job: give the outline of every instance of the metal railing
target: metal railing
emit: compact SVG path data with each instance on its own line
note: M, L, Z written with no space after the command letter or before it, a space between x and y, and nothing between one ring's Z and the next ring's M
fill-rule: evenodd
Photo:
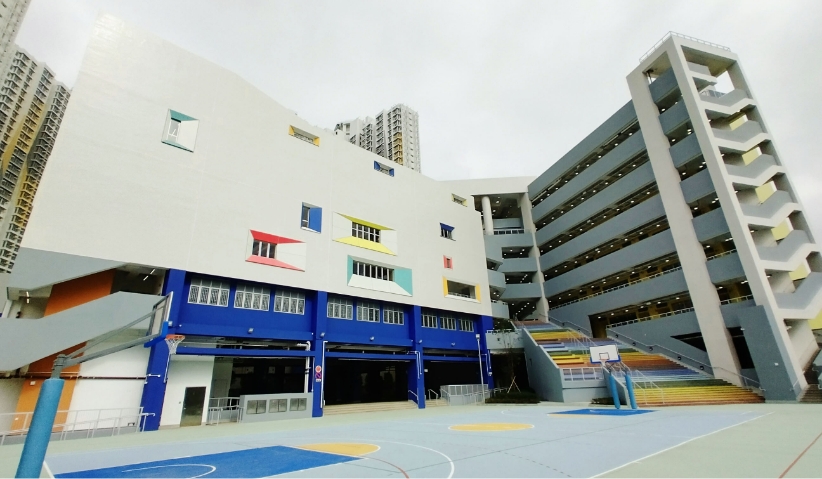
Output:
M726 300L720 301L720 305L722 305L736 303L748 300L752 300L754 299L753 295L748 295L744 296L732 298Z
M226 422L242 422L244 408L238 405L233 406L217 407L209 407L206 421L206 425L214 425Z
M715 98L719 98L726 95L726 93L721 92L714 90L704 90L699 94L702 96Z
M409 389L408 392L410 394L414 396L414 402L418 404L419 404L419 399L418 394Z
M433 399L437 400L440 399L440 395L435 391L432 389L427 389L426 394L426 399Z
M125 432L141 432L145 426L145 418L154 415L153 413L144 413L142 406L133 408L123 408L84 410L69 410L57 411L55 422L52 428L51 440L61 440L81 438L90 438L103 434L107 436L115 436ZM24 442L30 428L33 412L0 413L0 446L7 444L18 444Z
M631 286L669 273L681 270L681 265L658 273L629 282L625 284L614 287L586 296L579 298L554 306L553 308L557 309L562 307L592 298L604 294Z
M665 398L664 389L639 370L633 369L621 362L612 365L611 373L617 381L627 392L627 383L625 379L626 375L630 376L635 387L642 391L641 398L641 402L646 406L651 404L649 391L656 391L661 402L665 405ZM606 369L606 365L602 365L603 369Z
M640 57L639 61L640 63L650 56L664 41L673 36L675 36L706 45L728 51L731 51L730 48L693 37L681 34L671 31L666 34L648 50L645 54Z
M695 359L674 351L658 344L650 345L645 344L621 333L616 333L608 331L609 337L626 345L637 348L641 347L648 350L648 352L656 353L658 349L664 352L660 354L667 358L699 373L715 377L714 370L719 370L729 374L738 377L745 388L754 389L764 391L759 382L753 379L721 367L709 365Z
M564 381L600 380L605 379L601 368L593 367L578 367L576 368L559 368Z
M610 328L632 324L644 321L662 318L676 315L694 311L693 306L688 308L684 308L679 310L662 313L646 316L648 317L640 317L636 319L624 321L616 323L606 325L606 328Z

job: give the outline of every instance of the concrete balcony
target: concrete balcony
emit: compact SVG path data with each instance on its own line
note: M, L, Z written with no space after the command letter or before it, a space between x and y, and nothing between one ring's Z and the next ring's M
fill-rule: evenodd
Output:
M738 253L734 252L712 258L707 261L707 269L712 282L715 284L725 283L730 281L743 279L745 275Z
M784 319L812 319L818 316L820 309L822 309L822 273L812 272L802 280L798 288L792 293L775 293L775 298L781 314Z
M505 291L500 298L503 300L511 300L534 299L542 297L542 291L539 283L523 283L519 284L508 284Z
M761 143L765 141L771 140L770 135L764 132L760 124L755 121L748 121L733 130L712 129L716 143L721 152L730 152L740 154L745 153Z
M659 117L660 124L664 133L669 135L686 124L689 120L689 116L684 101L680 101L661 114Z
M505 282L505 278L504 273L498 271L488 270L488 275L489 285L491 288L495 288L501 291L505 290L507 286Z
M703 155L697 139L695 135L689 135L676 144L672 145L669 150L674 166L678 168Z
M506 247L509 248L525 248L534 246L533 237L531 231L525 231L525 233L485 235L484 237L486 245L493 247L500 248Z
M757 251L766 271L783 271L788 272L795 271L805 260L810 253L819 251L819 247L815 244L811 242L806 232L801 230L793 230L775 246L761 246L757 247Z
M703 170L681 182L681 187L686 203L691 203L714 193L715 189L709 173L707 169L703 169Z
M799 204L794 202L789 192L784 191L776 191L764 202L760 204L742 204L741 207L744 218L749 225L769 228L773 228L777 226L787 217L793 212L799 210Z
M492 301L491 306L492 313L492 317L499 319L510 319L509 307L507 303L498 301Z
M670 97L671 96L679 93L679 89L673 69L669 69L653 81L649 86L652 98L655 103L658 103Z
M699 241L704 243L720 236L727 234L730 230L724 216L723 208L718 208L693 219L692 222L695 232Z
M755 103L748 95L746 91L740 89L736 89L721 96L716 96L709 94L701 94L699 97L709 119L724 118L732 116L742 110L755 105Z
M535 257L527 257L525 258L514 258L504 259L503 262L498 271L502 273L509 273L536 272L539 270L537 260Z
M770 155L764 154L759 156L746 166L726 165L726 169L731 181L735 187L750 188L755 188L764 184L776 175L785 172L784 167L777 164L776 159Z

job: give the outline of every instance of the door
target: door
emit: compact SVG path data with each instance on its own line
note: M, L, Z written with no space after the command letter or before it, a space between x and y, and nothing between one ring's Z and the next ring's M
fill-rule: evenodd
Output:
M180 427L191 426L201 426L206 392L206 387L189 387L185 389Z

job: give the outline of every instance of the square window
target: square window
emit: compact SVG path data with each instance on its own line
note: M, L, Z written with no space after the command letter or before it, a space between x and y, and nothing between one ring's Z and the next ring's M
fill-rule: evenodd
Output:
M276 292L275 297L274 311L283 313L304 315L305 299L305 295L301 292L286 290L280 290Z
M301 227L316 232L321 232L322 220L322 208L317 207L306 203L302 203L301 220Z
M162 137L162 142L166 144L192 152L194 151L199 124L199 120L173 110L168 110L168 112Z
M453 233L454 227L441 223L440 222L441 228L441 237L453 240Z

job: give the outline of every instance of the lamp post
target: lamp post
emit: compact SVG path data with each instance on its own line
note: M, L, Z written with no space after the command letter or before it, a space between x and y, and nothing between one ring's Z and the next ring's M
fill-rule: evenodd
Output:
M484 397L484 381L483 374L481 357L480 334L476 334L475 336L477 341L478 351L479 368L481 384L481 392Z

